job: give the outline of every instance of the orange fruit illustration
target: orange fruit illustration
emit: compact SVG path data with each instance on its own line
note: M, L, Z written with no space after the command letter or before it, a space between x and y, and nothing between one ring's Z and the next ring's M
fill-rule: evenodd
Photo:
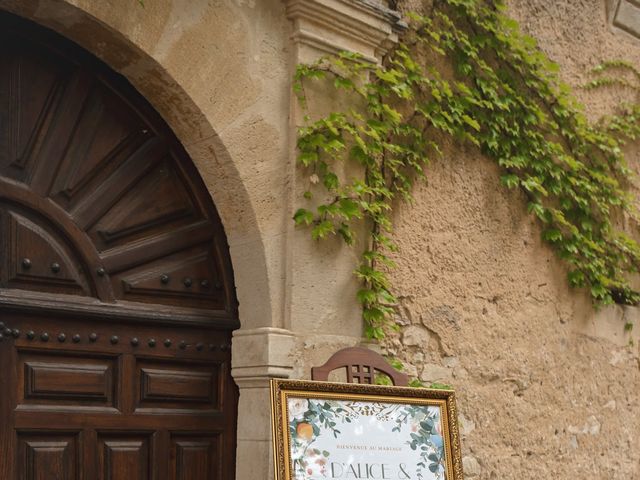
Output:
M311 440L311 439L313 435L313 429L311 425L303 422L298 424L296 430L299 437L304 440Z

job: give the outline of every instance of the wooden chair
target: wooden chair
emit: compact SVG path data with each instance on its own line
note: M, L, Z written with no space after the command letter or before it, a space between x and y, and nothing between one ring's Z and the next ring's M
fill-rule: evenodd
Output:
M311 376L312 380L323 381L328 381L329 374L333 371L342 368L346 368L347 383L375 384L375 379L376 371L387 375L391 380L395 386L408 386L408 376L405 374L396 370L379 354L366 348L358 347L349 347L341 350L332 355L326 363L318 367L312 367L311 372Z

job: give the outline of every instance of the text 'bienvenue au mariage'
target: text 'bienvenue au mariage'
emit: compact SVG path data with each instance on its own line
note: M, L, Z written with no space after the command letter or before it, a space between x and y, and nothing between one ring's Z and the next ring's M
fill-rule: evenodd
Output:
M330 462L328 471L333 479L369 480L409 480L412 478L407 471L407 465L403 463L394 464L370 462L356 463ZM335 447L340 450L366 451L373 452L400 452L404 449L400 447L395 447L375 445L339 444Z

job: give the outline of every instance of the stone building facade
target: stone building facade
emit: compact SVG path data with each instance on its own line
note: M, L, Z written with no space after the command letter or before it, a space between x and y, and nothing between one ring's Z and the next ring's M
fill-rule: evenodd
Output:
M194 163L221 217L232 263L240 326L232 335L232 376L239 389L237 428L236 479L272 478L268 391L270 377L308 378L312 366L322 364L336 349L363 343L352 273L358 253L337 243L310 241L308 232L295 229L291 218L304 187L295 159L296 128L301 115L291 91L291 77L296 65L342 49L356 51L377 62L402 32L401 15L376 0L144 0L144 6L134 0L0 0L0 8L60 33L125 77L165 120ZM585 293L568 289L565 269L541 241L539 226L527 213L523 197L500 187L497 167L471 149L453 145L428 170L429 183L417 185L414 205L399 205L394 218L395 237L400 249L392 276L400 301L398 316L401 332L383 342L382 351L402 361L408 373L426 382L441 381L456 387L461 415L464 466L467 478L533 479L546 474L558 479L591 478L623 479L640 478L640 324L628 333L623 324L640 322L637 308L615 306L596 310ZM606 58L623 58L640 66L640 8L633 0L510 0L509 8L524 30L538 39L543 50L561 66L562 77L573 86L593 119L611 110L630 91L581 91L589 69ZM405 0L395 6L401 11L423 8L419 0ZM638 164L638 145L628 146L631 164Z

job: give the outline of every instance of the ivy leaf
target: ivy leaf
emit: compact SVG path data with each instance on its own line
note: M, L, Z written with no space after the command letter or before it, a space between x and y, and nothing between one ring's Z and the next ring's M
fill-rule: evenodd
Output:
M569 284L575 287L580 287L584 286L585 281L585 277L584 273L578 270L573 270L568 273Z
M400 123L402 119L402 115L395 109L384 103L383 108L384 112L386 113L392 123L396 125Z
M295 213L293 218L297 226L302 224L309 225L313 222L314 218L313 213L303 208L299 208Z
M501 181L506 187L511 188L517 187L520 183L520 180L518 176L513 174L507 174L500 177Z
M543 238L548 241L553 242L557 242L562 240L563 238L562 234L559 230L555 229L548 229L543 232Z
M374 303L377 297L376 293L373 290L369 289L360 289L357 293L357 298L360 303L366 305Z
M354 83L350 79L339 76L337 76L334 80L334 86L337 88L341 88L349 90L354 88L355 87Z
M323 183L326 189L330 191L337 189L339 185L339 181L337 175L331 172L329 172L323 176Z
M343 238L344 242L348 245L352 245L354 241L354 236L353 232L347 223L342 223L340 227L338 228L337 233Z
M329 151L338 151L344 148L344 143L341 139L337 138L332 138L322 146L323 149Z
M367 164L369 159L368 155L366 153L361 145L353 145L355 146L351 147L350 154L350 158L351 158L358 161L359 163L363 164Z
M376 69L375 74L379 79L384 81L388 83L394 83L397 81L397 77L394 73L393 71L387 71L381 68L377 68L379 69Z
M357 202L349 198L343 198L339 200L340 210L343 216L348 220L355 218L361 218L362 214L360 210L359 205Z
M603 300L610 298L610 296L609 292L603 285L599 284L596 284L592 285L590 290L593 297Z
M330 234L335 233L335 229L333 223L327 220L324 220L313 227L312 232L311 230L311 235L314 240L317 240L325 238Z
M475 120L468 115L467 114L463 114L461 118L467 125L471 126L474 130L479 131L480 131L480 124Z
M535 202L530 202L528 205L528 210L530 213L534 213L540 220L546 223L548 220L546 215L546 211L543 205L539 203Z
M318 161L318 153L315 151L303 151L299 154L298 159L301 164L305 166L308 166Z
M375 324L379 323L383 321L385 317L385 313L381 308L377 307L368 307L363 310L363 318L370 324Z

